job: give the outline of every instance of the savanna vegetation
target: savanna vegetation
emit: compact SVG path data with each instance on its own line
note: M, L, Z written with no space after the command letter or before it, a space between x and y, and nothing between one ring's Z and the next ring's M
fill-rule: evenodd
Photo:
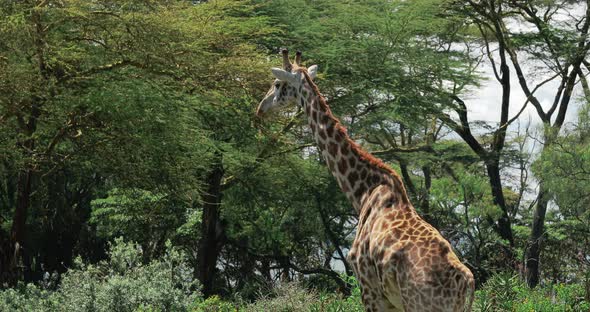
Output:
M346 258L359 218L336 185L311 140L301 112L293 108L264 121L254 116L255 108L272 81L269 69L280 65L278 51L283 47L303 51L305 65L319 64L318 85L354 140L398 170L417 211L441 232L476 277L477 287L475 311L590 311L590 88L587 83L590 16L588 1L562 0L418 0L410 1L274 0L148 1L0 0L0 311L362 311L360 292Z

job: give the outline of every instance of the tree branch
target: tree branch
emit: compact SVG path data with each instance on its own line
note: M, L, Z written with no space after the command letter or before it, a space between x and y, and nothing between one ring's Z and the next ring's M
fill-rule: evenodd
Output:
M507 122L505 124L501 125L501 128L506 128L515 121L516 121L525 109L530 101L531 100L528 96L525 102L517 114ZM532 92L533 95L541 86L556 78L560 74L558 73L538 84ZM552 113L548 113L549 116Z

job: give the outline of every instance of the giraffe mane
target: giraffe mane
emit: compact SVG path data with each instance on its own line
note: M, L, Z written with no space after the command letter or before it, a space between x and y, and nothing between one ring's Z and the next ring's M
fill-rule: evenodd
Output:
M333 115L329 106L326 100L319 90L318 86L313 81L309 75L306 68L300 67L296 69L303 74L306 80L318 98L321 106L325 109L328 116L335 124L335 130L341 133L345 139L351 146L351 150L358 154L360 158L367 161L371 165L383 170L399 182L402 187L401 193L407 198L406 190L398 173L392 168L386 164L380 159L371 154L365 150L357 143L348 136L346 127L342 124L338 118Z

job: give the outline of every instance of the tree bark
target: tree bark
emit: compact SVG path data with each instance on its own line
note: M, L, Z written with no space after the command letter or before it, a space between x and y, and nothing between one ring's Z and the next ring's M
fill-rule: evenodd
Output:
M27 266L25 257L29 251L25 249L26 241L26 223L29 209L31 202L32 186L35 173L35 166L30 158L36 146L35 140L33 137L37 128L37 122L41 114L40 103L40 99L35 98L31 106L31 113L28 122L23 124L21 131L28 138L18 144L26 161L24 167L18 174L16 202L10 235L9 253L11 257L8 266L8 271L13 280L7 282L11 284L18 280L27 279Z
M502 215L498 220L497 224L494 223L495 231L499 234L501 238L506 240L510 243L510 247L514 247L514 240L511 228L511 224L507 209L503 192L500 174L499 162L495 161L486 163L486 167L491 188L494 204L500 207L502 211Z
M25 279L26 272L25 253L28 251L25 249L26 227L26 222L32 189L32 185L33 173L32 169L26 169L19 174L17 185L17 197L15 211L13 217L13 221L11 229L9 251L10 261L9 261L7 270L9 277L8 283L13 285L16 281Z
M198 278L202 285L202 292L205 297L211 296L214 292L214 281L217 261L223 244L223 230L221 227L219 218L222 193L222 181L224 173L222 162L222 154L216 153L214 164L212 169L206 177L206 187L205 191L202 195L203 205L203 210L201 228L201 240L198 247L197 264L197 270Z
M67 191L67 170L56 170L55 172L44 179L47 190L47 202L42 204L47 208L44 217L47 221L43 225L43 237L40 237L36 245L36 252L39 256L36 260L35 275L35 279L41 278L45 272L54 273L52 272L64 273L71 265L74 254L74 247L78 241L82 224L82 221L74 210L72 202L68 200Z
M539 187L539 193L537 197L537 204L535 207L531 229L531 233L528 250L526 256L526 277L527 283L530 288L534 288L538 285L540 278L540 260L541 244L544 228L544 224L547 206L549 199L547 195L547 191L542 181L541 180Z
M421 193L420 199L419 204L420 202L420 207L423 214L424 219L434 227L439 230L439 225L437 220L432 214L430 210L430 192L432 184L432 180L431 169L430 165L426 165L422 167L422 171L424 176L424 187Z

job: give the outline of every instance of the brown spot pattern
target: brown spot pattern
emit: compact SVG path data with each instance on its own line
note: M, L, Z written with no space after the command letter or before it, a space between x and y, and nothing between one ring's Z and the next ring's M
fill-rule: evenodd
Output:
M335 142L331 141L328 145L328 150L329 154L333 157L337 157L336 156L338 152L338 146Z
M341 174L345 174L346 173L348 169L348 165L346 161L344 160L340 160L338 163L338 168Z

